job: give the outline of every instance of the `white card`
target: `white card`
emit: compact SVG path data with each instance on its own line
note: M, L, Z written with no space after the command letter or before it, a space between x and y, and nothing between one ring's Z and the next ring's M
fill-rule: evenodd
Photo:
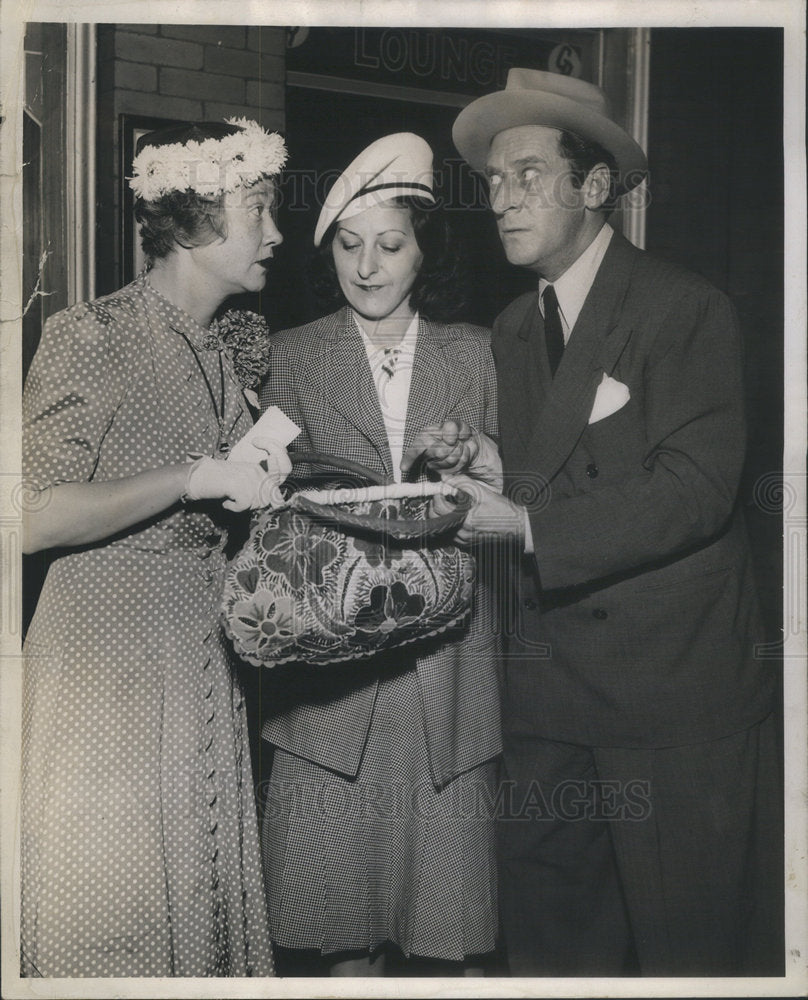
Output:
M286 447L301 433L301 429L277 406L270 406L247 433L234 445L228 456L228 460L257 463L266 458L268 454L263 450L255 447L252 442L257 436L273 440Z

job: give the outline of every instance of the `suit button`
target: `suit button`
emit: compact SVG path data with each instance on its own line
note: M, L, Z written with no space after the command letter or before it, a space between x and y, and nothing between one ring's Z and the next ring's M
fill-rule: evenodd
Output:
M524 607L529 610L536 610L538 604L531 598L526 598L523 603Z
M594 479L598 476L599 472L598 466L594 463L590 463L586 468L586 474L590 479Z
M595 608L592 613L594 618L600 620L604 620L608 618L608 613L605 609L599 608Z

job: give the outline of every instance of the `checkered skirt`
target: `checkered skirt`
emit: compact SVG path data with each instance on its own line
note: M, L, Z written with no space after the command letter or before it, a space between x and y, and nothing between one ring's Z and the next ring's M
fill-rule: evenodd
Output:
M357 779L350 780L276 748L262 831L264 860L272 935L277 944L291 948L315 948L325 954L346 950L372 950L390 940L407 955L457 960L494 949L497 924L494 829L491 814L497 765L492 761L465 772L437 791L430 776L426 738L416 671L410 668L380 680L370 732Z

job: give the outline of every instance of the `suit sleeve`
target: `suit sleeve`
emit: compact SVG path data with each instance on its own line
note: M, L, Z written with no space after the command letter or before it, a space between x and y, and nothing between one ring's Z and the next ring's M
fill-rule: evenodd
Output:
M497 376L491 345L490 331L486 329L469 327L469 333L455 347L455 354L447 361L446 376L446 395L455 397L454 403L445 410L444 419L464 419L476 429L497 440L498 436L497 392Z
M470 400L476 400L477 412L465 414L470 423L478 430L496 440L498 439L497 396L497 377L489 334L486 330L486 337L477 337L472 341L473 349L469 351L467 356L461 358L458 367L460 371L465 371L467 379L466 389L463 395L464 405ZM452 377L457 378L456 370Z
M484 410L484 418L482 426L478 428L494 440L498 440L499 433L497 405L497 385L495 364L489 340L481 347L482 353L480 368L480 373Z
M673 557L708 541L727 524L736 500L745 447L741 340L730 301L717 290L701 291L678 299L658 326L658 331L638 371L636 419L643 421L644 449L634 467L610 484L554 498L551 487L548 501L530 514L536 562L544 589L581 585L608 576L642 570L646 565ZM612 446L620 448L619 437Z

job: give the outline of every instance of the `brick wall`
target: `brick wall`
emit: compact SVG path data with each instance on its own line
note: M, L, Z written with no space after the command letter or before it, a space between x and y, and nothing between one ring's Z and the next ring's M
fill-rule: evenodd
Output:
M103 294L117 288L121 279L121 134L120 115L165 119L216 120L232 116L245 116L256 120L270 130L284 130L285 28L237 26L126 24L99 24L98 29L97 75L98 93L97 126L97 293Z

